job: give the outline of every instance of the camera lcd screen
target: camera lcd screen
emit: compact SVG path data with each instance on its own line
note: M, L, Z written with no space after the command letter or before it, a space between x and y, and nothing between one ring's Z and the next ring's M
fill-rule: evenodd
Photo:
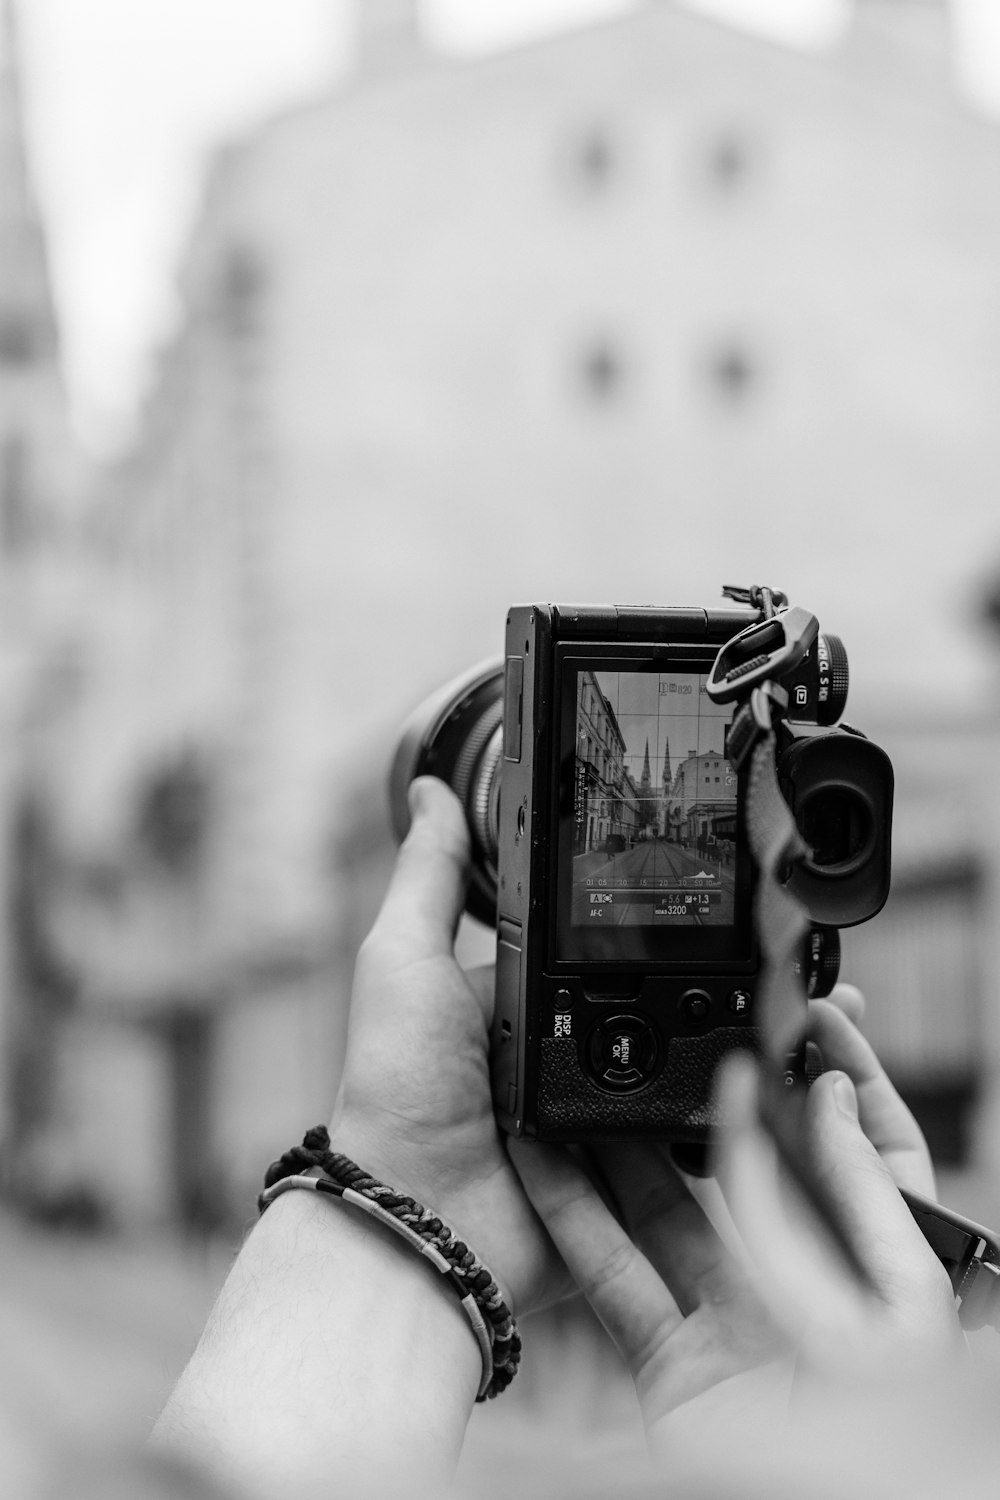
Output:
M746 924L746 879L738 855L739 804L737 780L725 753L733 705L715 705L705 691L705 672L623 669L567 662L563 685L560 808L560 874L557 956L566 959L730 959L740 956Z

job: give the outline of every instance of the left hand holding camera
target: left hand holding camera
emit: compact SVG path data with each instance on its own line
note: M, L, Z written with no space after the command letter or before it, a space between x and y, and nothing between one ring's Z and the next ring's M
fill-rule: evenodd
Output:
M249 1236L227 1279L202 1340L156 1427L155 1444L198 1460L225 1481L254 1494L396 1491L402 1485L439 1489L452 1474L482 1371L482 1357L456 1297L405 1244L353 1207L300 1190L277 1197ZM567 1292L569 1279L506 1154L493 1117L486 1057L493 972L467 977L456 964L452 946L464 895L467 835L463 810L445 784L427 778L413 785L413 821L379 917L359 956L352 1000L348 1050L331 1132L334 1146L387 1185L433 1209L482 1258L516 1313Z
M442 781L422 776L410 788L411 825L378 918L359 952L352 997L347 1055L331 1132L335 1149L351 1157L375 1177L412 1196L439 1214L483 1258L518 1315L569 1292L568 1276L512 1168L494 1118L488 1063L488 1030L493 1002L493 968L465 973L454 959L454 939L465 896L468 832L460 802Z

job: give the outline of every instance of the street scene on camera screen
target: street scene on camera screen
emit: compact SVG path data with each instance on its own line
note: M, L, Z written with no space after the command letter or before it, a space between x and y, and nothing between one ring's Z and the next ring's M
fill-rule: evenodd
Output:
M726 735L732 716L732 705L716 705L705 694L705 675L677 672L580 670L577 675L572 898L572 925L732 925L734 909L737 807L736 778L726 757Z

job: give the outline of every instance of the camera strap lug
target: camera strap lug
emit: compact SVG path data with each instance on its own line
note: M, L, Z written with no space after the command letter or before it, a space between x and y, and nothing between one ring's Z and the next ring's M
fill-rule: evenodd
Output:
M789 601L786 593L763 586L752 586L748 587L728 585L724 585L722 589L723 596L735 602L749 605L761 611L764 618L771 618L776 609L786 607Z

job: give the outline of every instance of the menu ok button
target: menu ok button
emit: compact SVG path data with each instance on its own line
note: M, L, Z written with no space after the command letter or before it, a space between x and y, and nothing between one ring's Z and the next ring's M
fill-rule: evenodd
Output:
M647 1082L655 1069L658 1053L655 1033L647 1021L640 1016L619 1014L608 1018L595 1026L587 1041L587 1059L596 1082L612 1091L627 1091L640 1087Z

